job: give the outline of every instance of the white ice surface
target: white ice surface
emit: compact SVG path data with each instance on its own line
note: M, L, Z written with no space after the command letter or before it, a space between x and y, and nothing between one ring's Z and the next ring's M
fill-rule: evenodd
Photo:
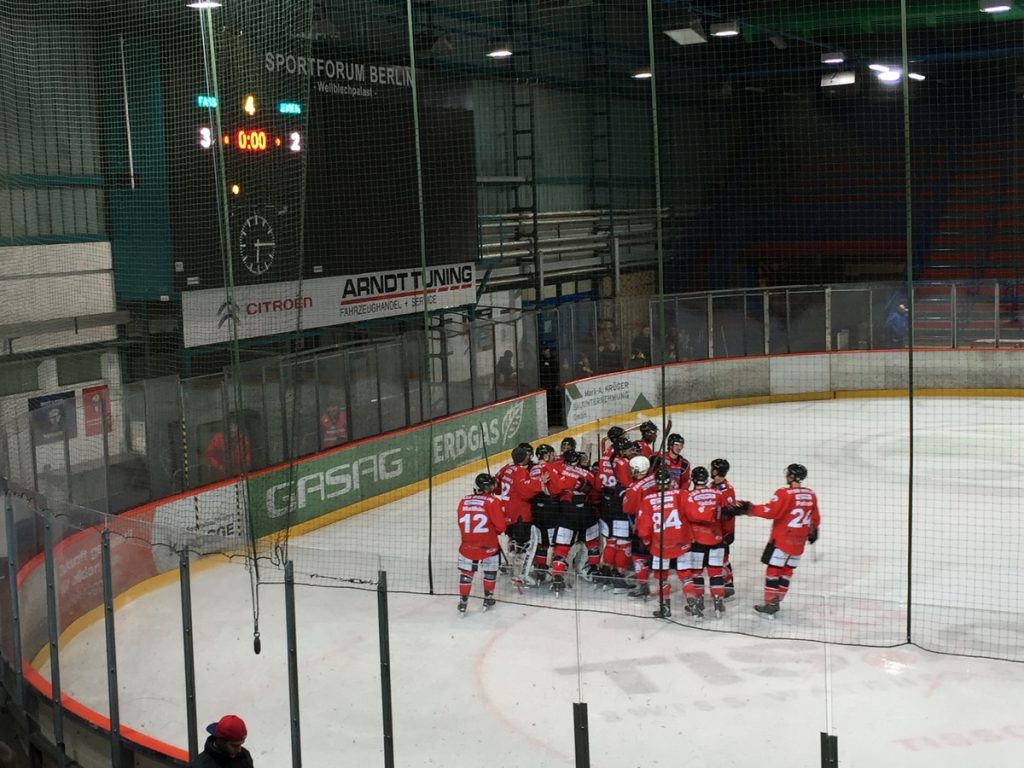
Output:
M455 612L454 521L439 511L433 529L436 596L391 593L389 609L396 764L403 766L479 765L543 767L573 765L573 702L583 700L589 708L591 762L594 767L706 765L766 768L818 765L819 731L836 733L844 768L1016 765L1024 751L1024 664L930 653L911 646L880 648L756 637L735 632L894 645L906 636L908 403L872 399L785 404L673 414L694 464L727 456L739 496L765 501L792 460L806 464L823 506L822 538L815 555L799 566L779 620L765 623L750 608L760 598L765 521L742 520L734 555L739 595L720 622L706 621L703 628L648 619L651 607L580 586L558 601L559 611L538 606L557 602L547 593L529 595L531 605L519 603L504 582L498 592L506 601L485 615L476 596L463 620ZM919 400L915 406L915 496L913 633L917 643L1021 658L1024 585L1017 563L1021 552L1022 413L1017 400L942 399ZM303 764L311 768L384 764L376 593L369 591L305 586L298 589L298 636ZM246 718L257 767L291 765L283 590L276 584L260 588L262 654L253 655L249 574L237 563L197 570L192 579L199 715L202 724L231 711ZM127 604L116 613L121 721L164 741L186 746L179 593L176 583ZM363 550L365 577L384 564L392 588L424 590L428 579L421 562L386 534L400 520L403 537L424 536L422 493L290 542L300 572L346 574L337 552ZM102 622L81 631L60 652L63 692L105 714L107 705ZM452 509L468 479L435 487L435 508Z

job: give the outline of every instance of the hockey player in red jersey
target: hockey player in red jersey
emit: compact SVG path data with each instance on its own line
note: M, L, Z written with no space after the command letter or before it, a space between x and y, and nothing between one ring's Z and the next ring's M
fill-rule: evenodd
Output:
M767 504L750 506L749 515L773 520L771 536L762 556L762 561L766 566L766 574L763 604L755 605L754 609L767 618L773 618L780 608L780 604L788 592L793 570L798 564L807 543L814 544L818 538L820 523L820 514L816 495L812 490L801 485L808 473L805 466L793 463L786 468L786 486L778 488Z
M623 495L622 509L630 518L633 534L631 542L631 558L636 579L636 585L627 595L632 598L645 599L650 596L649 584L650 562L650 553L648 547L636 533L635 529L636 517L643 499L650 493L658 491L657 481L651 470L651 461L645 456L634 456L629 462L632 480Z
M670 569L675 569L687 603L692 597L687 594L688 570L682 560L691 548L692 534L690 525L681 511L681 493L668 471L663 468L655 472L656 489L641 500L636 518L636 535L649 548L651 555L651 572L660 585L661 605L654 615L661 618L671 617L670 597L671 587L668 581Z
M720 617L724 612L724 563L725 549L720 519L724 499L718 490L707 487L709 473L705 467L699 466L692 470L693 489L686 494L683 503L683 511L692 528L693 544L686 560L689 567L692 590L687 599L687 612L698 619L703 619L705 585L704 580L704 569L709 573L710 589L716 617Z
M607 430L606 437L601 440L599 448L600 454L600 458L611 456L614 452L616 443L625 436L625 430L619 426L612 426Z
M505 530L505 512L501 500L494 494L495 480L490 474L482 473L475 478L475 491L460 501L457 512L457 517L461 538L458 560L460 597L458 607L460 613L465 614L475 574L479 567L483 572L484 599L483 604L485 611L495 605L494 593L499 562L500 545L498 536Z
M625 574L630 562L630 519L622 510L623 493L632 480L629 464L630 459L640 453L635 443L621 436L616 442L612 454L603 456L599 464L599 480L601 484L601 497L599 505L601 534L606 538L602 558L603 564L600 574L594 579L600 585L622 593L626 591Z
M561 466L564 462L565 454L569 452L575 453L577 444L575 438L571 437L566 437L561 440L558 453L553 460L555 464Z
M731 465L726 459L716 458L709 464L711 485L721 493L723 498L723 510L727 509L732 510L736 504L735 490L726 477ZM735 540L735 517L731 514L723 514L721 524L725 549L724 570L725 592L725 600L729 601L734 597L735 591L732 566L730 560L730 549Z
M573 450L567 450L562 456L560 469L563 481L559 501L559 509L555 527L551 568L553 577L551 590L559 594L566 588L565 575L568 565L568 555L571 548L578 540L586 543L588 565L596 566L600 556L600 536L598 523L589 497L596 480L592 472L580 465L582 455Z
M682 450L685 443L684 439L679 433L671 433L666 440L666 454L659 459L659 463L667 469L674 482L676 487L684 491L688 490L690 485L690 473L691 469L689 461L682 454Z
M544 473L536 478L530 476L530 462L531 452L522 446L518 446L511 451L511 461L499 469L496 478L498 493L505 505L506 523L506 533L509 539L509 567L512 579L517 588L521 588L532 557L530 553L532 526L532 517L531 500L543 490L543 484L550 478Z
M572 481L566 481L559 466L554 463L555 453L551 445L543 444L536 447L536 462L530 470L531 477L541 481L542 489L531 501L533 524L539 535L539 542L534 549L533 562L533 571L525 583L531 586L536 586L547 580L549 574L548 557L549 547L557 525L560 495L567 484L571 487Z
M649 459L657 453L656 442L659 429L653 422L649 420L642 423L639 427L641 438L639 442L641 454Z

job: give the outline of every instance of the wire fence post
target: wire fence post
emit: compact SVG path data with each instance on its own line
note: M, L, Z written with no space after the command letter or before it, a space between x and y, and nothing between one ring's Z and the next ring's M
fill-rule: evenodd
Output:
M392 698L389 630L388 611L387 580L386 571L379 571L377 588L378 602L378 614L382 700L383 729L384 745L385 768L394 768L394 740L392 710Z

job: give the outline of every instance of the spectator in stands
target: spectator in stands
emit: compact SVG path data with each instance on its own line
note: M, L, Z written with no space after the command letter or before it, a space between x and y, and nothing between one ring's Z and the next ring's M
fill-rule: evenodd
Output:
M886 319L885 326L889 348L901 348L906 347L908 327L908 309L905 303L900 302L894 307L890 311Z
M495 372L496 382L499 387L509 387L515 385L515 372L513 364L513 352L507 349L495 365Z
M253 768L253 760L251 754L243 745L247 736L247 729L243 719L229 713L207 727L208 736L203 750L192 764L192 768Z
M607 373L621 370L623 366L622 353L621 347L615 338L612 336L604 340L599 340L597 360L599 373Z
M652 359L651 332L650 325L644 324L637 336L632 340L630 354L630 367L635 368L644 367L650 365Z
M575 369L574 376L576 378L583 378L595 375L595 372L590 362L588 355L584 353L580 357Z
M227 434L222 430L216 431L210 438L204 451L204 458L207 467L213 475L214 479L220 479L238 474L252 467L252 452L250 438L240 427L236 416L229 416L227 422Z
M347 414L338 404L330 403L320 417L320 432L321 450L338 445L347 441Z

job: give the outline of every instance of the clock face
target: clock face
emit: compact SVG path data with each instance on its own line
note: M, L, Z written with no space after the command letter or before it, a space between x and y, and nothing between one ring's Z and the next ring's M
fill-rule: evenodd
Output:
M269 270L274 260L276 248L274 231L265 217L253 213L244 222L241 227L239 237L239 250L242 262L247 269L254 274L261 275Z

